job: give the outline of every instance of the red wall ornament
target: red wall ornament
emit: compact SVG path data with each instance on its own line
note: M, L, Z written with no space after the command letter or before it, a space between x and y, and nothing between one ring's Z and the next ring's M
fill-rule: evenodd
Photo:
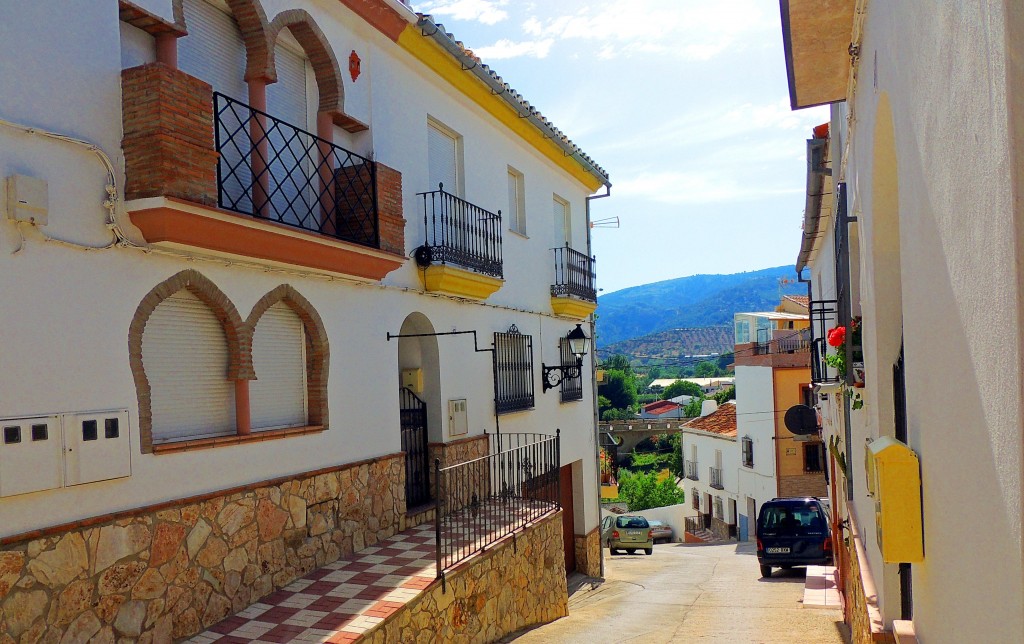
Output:
M355 50L352 51L349 57L349 71L353 82L355 82L361 72L361 60Z

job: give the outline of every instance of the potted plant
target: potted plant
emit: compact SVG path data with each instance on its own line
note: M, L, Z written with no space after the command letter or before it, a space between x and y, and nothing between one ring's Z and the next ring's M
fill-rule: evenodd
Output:
M849 325L849 334L846 326L838 326L828 331L826 335L826 342L835 349L834 353L825 354L824 360L828 365L836 369L841 377L845 377L847 372L846 358L847 354L846 350L848 335L851 347L853 386L859 388L864 387L865 374L862 345L862 326L861 319L859 316L852 319Z

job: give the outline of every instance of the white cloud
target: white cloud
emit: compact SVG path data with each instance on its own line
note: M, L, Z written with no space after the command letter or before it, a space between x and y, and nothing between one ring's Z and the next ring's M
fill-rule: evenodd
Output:
M506 5L509 0L436 0L417 5L417 11L438 16L449 16L454 19L459 20L477 21L487 25L496 24L508 18L508 13L502 7Z
M589 40L601 43L599 57L606 59L649 54L670 56L689 61L706 61L728 50L745 47L754 35L776 28L762 0L737 0L729 3L696 1L682 3L659 0L634 0L626 7L620 2L604 2L586 7L572 14L542 19L531 15L521 26L527 34L536 37Z
M506 39L502 39L491 45L474 49L473 53L488 61L526 56L542 59L547 56L554 42L551 38L541 40L516 42Z

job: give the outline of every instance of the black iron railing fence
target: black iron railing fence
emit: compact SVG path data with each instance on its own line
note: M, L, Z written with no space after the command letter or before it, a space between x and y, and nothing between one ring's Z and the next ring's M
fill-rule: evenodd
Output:
M699 480L698 469L698 462L690 460L685 462L685 468L686 478L694 481Z
M595 284L594 258L573 249L567 246L553 249L554 254L555 282L551 285L550 292L553 297L575 296L588 301L596 301L597 295Z
M560 507L559 471L560 457L560 431L555 436L535 434L509 434L491 435L490 448L500 450L480 458L443 468L435 459L435 496L437 503L435 526L437 575L442 578L446 570L497 541Z
M445 191L442 183L436 191L416 193L423 198L423 210L426 242L424 248L429 256L420 259L429 263L452 264L498 278L503 278L501 214L488 211Z
M222 208L371 247L379 247L379 237L375 164L370 160L297 127L215 91L215 143L219 158L217 167L218 205Z
M836 325L837 315L837 300L810 300L809 307L812 333L810 341L812 383L836 383L840 379L838 373L827 365L825 359L828 349L825 337L828 331Z
M715 467L709 467L710 487L717 489L724 489L722 481L722 469Z
M695 534L704 529L704 524L702 516L689 516L684 518L685 531L691 534Z

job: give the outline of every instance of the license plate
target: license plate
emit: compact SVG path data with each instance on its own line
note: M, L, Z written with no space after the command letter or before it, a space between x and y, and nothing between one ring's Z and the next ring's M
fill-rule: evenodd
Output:
M636 530L626 531L628 535L633 537L640 536L641 532Z
M765 553L772 554L786 554L790 553L790 547L769 547L765 549Z

